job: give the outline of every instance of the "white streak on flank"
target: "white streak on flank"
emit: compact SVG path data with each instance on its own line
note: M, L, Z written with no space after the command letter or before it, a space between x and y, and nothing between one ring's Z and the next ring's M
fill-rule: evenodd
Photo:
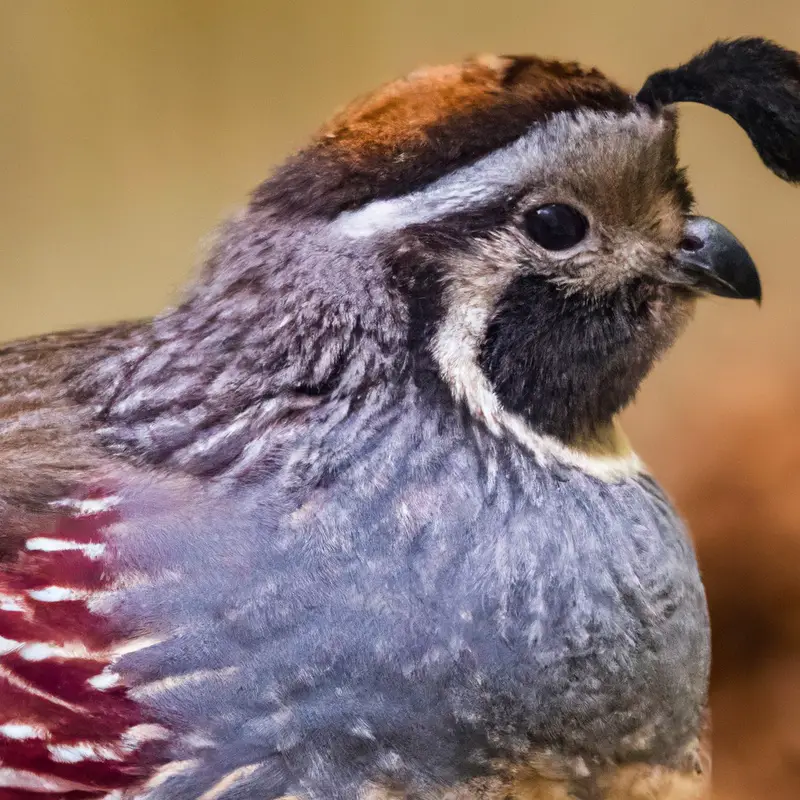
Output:
M516 192L522 187L545 183L543 178L568 157L586 150L622 147L633 138L639 140L660 138L670 123L662 117L653 118L649 111L638 109L625 115L600 111L564 112L558 113L509 144L432 182L424 188L395 198L375 200L358 209L342 212L331 224L331 230L348 238L357 239L399 230L415 224L425 224L453 213L479 208Z
M161 637L149 636L143 636L120 643L112 648L109 652L109 657L114 660L124 655L139 651L162 643L165 639Z
M51 506L58 508L64 508L74 512L79 516L88 516L100 513L108 510L118 505L120 501L120 497L113 495L100 498L79 500L72 498L67 498L52 502Z
M85 603L86 607L91 613L99 615L107 615L111 613L115 605L120 600L120 596L115 586L115 590L94 591L86 598Z
M34 725L26 723L14 722L8 722L0 725L0 736L13 740L46 739L50 737L50 733L48 729L40 725Z
M124 800L124 792L121 790L115 790L107 794L102 796L101 800Z
M117 673L112 671L107 667L101 672L85 681L94 688L100 691L104 691L119 684L121 680L121 676Z
M188 760L170 762L158 769L142 788L148 790L160 786L173 777L187 772L200 766L200 761L196 759L186 759Z
M59 551L81 551L89 558L94 560L101 556L105 550L106 545L102 543L84 543L47 537L33 537L27 540L26 547L28 550L37 551L54 552Z
M91 742L79 742L71 745L51 745L47 746L52 761L67 764L79 763L83 761L122 761L122 757L116 749L105 744L99 744Z
M368 723L364 719L359 719L350 729L351 733L362 738L374 741L376 738Z
M9 788L25 790L39 793L66 792L80 790L89 790L93 787L84 784L50 776L44 776L28 771L0 766L0 788Z
M24 603L24 599L20 596L0 595L0 611L11 612L25 612L28 610Z
M54 658L66 660L75 659L83 659L105 661L108 657L105 653L91 651L82 642L72 642L62 645L44 642L21 642L14 640L0 637L0 655L16 652L24 659L30 661L40 661L50 658Z
M14 687L60 707L64 708L77 714L84 714L85 710L82 706L76 705L35 687L9 670L0 666L0 680L4 680Z
M164 740L169 738L170 734L168 730L163 726L157 724L147 723L143 723L132 727L125 731L120 738L120 745L123 751L127 752L131 752L135 750L142 744L146 742Z
M215 741L207 735L199 732L193 732L183 736L181 739L182 744L194 750L214 748L217 746Z
M260 763L254 763L236 769L226 775L216 784L197 798L197 800L217 800L220 796L237 783L253 774L258 769L263 765Z
M170 583L178 584L185 578L181 572L174 570L162 570L157 577L145 572L132 570L115 575L112 589L95 591L86 600L87 608L93 613L106 615L111 614L122 593L128 590L135 590Z
M29 661L40 661L52 658L67 660L74 659L83 659L102 660L106 657L100 653L94 653L86 648L82 643L76 642L60 645L43 642L33 642L31 643L24 643L19 652L22 658Z
M87 596L87 592L64 587L54 586L50 586L43 589L37 590L30 590L26 593L33 599L43 602L58 602L70 600L78 600L83 599Z
M16 651L22 647L23 643L15 640L10 639L0 636L0 655L2 655Z
M135 699L149 698L156 694L173 689L186 684L198 683L203 681L231 677L240 671L238 667L226 667L218 669L204 669L180 675L171 676L133 687L129 692L130 696Z

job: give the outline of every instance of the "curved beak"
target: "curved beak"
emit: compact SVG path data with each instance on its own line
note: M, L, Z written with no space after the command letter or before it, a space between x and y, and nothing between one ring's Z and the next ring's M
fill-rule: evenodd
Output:
M705 293L734 298L755 300L761 304L761 284L755 264L746 249L730 231L719 223L709 218L697 216L688 216L684 231L684 236L678 249L673 255L673 263L678 273L678 283Z

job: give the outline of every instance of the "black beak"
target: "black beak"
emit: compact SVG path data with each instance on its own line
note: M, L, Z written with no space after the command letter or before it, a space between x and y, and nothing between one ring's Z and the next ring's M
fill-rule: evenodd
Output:
M686 222L683 238L678 249L673 256L673 262L679 273L679 283L700 291L720 296L761 301L761 284L755 264L746 249L729 230L719 223L709 218L689 215Z

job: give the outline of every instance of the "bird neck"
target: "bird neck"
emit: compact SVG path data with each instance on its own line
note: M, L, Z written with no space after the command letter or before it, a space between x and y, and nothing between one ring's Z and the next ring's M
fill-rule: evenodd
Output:
M598 426L590 433L581 434L566 443L568 447L588 457L599 458L615 458L622 459L630 457L633 453L631 444L620 423L618 418L614 418L611 422Z

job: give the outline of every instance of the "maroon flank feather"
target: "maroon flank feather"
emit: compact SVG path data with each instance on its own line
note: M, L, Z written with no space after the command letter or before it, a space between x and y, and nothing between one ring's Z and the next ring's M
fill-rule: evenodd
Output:
M43 515L41 528L26 539L18 558L0 567L0 800L31 800L115 797L146 778L151 749L166 738L166 729L146 721L113 672L114 659L131 644L112 635L101 615L93 613L93 603L111 588L104 570L105 532L117 520L114 497L108 493L96 493L54 503L52 515Z

